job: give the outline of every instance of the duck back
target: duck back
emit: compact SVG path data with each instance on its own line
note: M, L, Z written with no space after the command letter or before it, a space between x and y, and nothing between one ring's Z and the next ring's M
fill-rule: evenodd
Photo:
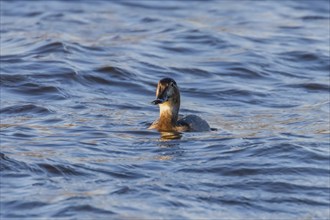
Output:
M210 127L208 123L204 120L198 116L196 115L188 115L178 120L179 127L180 125L184 125L189 128L187 129L190 131L200 132L205 131L210 131Z

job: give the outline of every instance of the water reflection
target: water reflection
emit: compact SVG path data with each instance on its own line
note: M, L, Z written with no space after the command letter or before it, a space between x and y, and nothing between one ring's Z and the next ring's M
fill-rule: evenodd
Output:
M172 160L178 157L183 155L184 151L185 150L181 149L180 144L181 141L177 141L182 138L182 133L176 132L160 132L160 138L157 144L158 148L156 151L158 155L154 159L161 160Z
M175 132L175 131L173 132L161 132L161 136L160 140L165 141L170 140L181 139L182 135L183 134L179 132Z

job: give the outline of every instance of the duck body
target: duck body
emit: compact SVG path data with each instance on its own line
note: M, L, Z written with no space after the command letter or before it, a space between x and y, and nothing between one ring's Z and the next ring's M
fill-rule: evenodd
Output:
M160 131L166 131L187 132L197 132L210 131L210 127L208 123L204 120L198 116L194 115L188 115L184 117L183 117L177 121L174 125L170 124L163 123L163 117L162 119L158 119L152 123L152 125L148 128L151 129L156 129Z
M180 100L180 94L179 89L176 83L173 79L169 78L162 78L158 83L156 94L156 99L152 103L159 106L160 112L160 117L150 125L149 129L156 129L160 131L174 131L178 132L193 131L210 131L210 127L206 121L195 115L188 115L182 118L179 118Z

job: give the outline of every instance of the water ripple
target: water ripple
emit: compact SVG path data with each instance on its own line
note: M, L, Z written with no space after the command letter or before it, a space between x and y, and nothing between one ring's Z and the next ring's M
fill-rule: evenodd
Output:
M329 102L329 5L327 1L252 1L248 3L215 1L159 1L100 1L96 4L92 1L1 1L0 104L1 151L0 155L1 185L0 218L79 218L149 219L158 218L181 219L271 219L275 216L281 219L324 219L329 217L329 113ZM156 82L163 77L175 78L181 93L180 115L195 114L208 121L213 130L209 132L161 133L146 128L158 118L159 108L150 104L155 97Z

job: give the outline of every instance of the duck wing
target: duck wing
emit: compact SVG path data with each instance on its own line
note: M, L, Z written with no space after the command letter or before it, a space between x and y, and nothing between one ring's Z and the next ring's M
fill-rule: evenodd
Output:
M187 126L189 129L189 131L195 131L199 132L204 131L210 131L210 127L208 123L204 120L198 116L196 115L188 115L178 120L178 125L181 126Z

